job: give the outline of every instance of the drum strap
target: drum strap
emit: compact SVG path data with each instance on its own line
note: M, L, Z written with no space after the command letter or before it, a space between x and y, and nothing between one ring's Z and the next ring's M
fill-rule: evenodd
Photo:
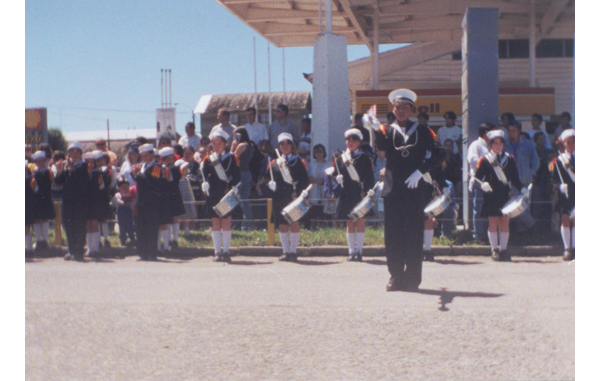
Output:
M342 155L342 160L345 165L352 180L361 183L360 178L354 166L351 152L347 149Z
M220 160L217 154L214 154L210 156L211 164L214 168L217 175L221 181L223 181L227 182L228 180L227 176Z
M574 167L572 163L571 164L570 154L566 153L564 153L559 156L559 159L563 165L564 168L571 178L574 183L575 181L575 174L573 171Z
M289 184L294 185L293 179L291 175L291 172L284 158L278 158L277 162L279 169L284 181Z
M495 173L498 178L502 183L506 184L509 182L508 181L505 175L501 166L494 157L494 153L490 152L486 154L486 158L490 163L492 166ZM503 160L504 164L506 159L504 156Z

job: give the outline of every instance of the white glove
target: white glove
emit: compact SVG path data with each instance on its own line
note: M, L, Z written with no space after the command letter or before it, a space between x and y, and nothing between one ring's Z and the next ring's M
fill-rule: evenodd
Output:
M560 192L564 194L564 195L568 197L568 185L566 184L561 184L560 187Z
M405 182L408 186L408 188L416 188L420 179L424 176L423 175L419 170L417 170L411 174Z
M445 195L449 197L450 197L451 193L451 191L450 187L445 187L442 191L444 195Z
M232 189L235 194L238 194L239 190L238 191L238 186L236 185L237 186L233 186Z
M482 183L481 188L484 192L488 192L486 193L492 192L492 188L488 182L484 182L485 183Z
M343 175L340 174L336 176L336 181L338 184L343 185Z
M371 189L367 192L367 196L369 197L373 197L375 195L375 191L372 189Z
M521 190L521 195L527 195L525 196L529 197L529 192L528 188L524 187Z
M309 194L310 193L306 190L303 190L301 193L301 197L305 199L308 198Z
M471 177L470 182L469 180L468 190L471 192L473 192L474 189L475 179L474 177Z
M277 186L275 181L271 180L268 185L268 186L271 190L271 191L275 192L277 187Z
M210 186L208 182L203 182L201 188L202 186L202 190L208 197L209 193Z

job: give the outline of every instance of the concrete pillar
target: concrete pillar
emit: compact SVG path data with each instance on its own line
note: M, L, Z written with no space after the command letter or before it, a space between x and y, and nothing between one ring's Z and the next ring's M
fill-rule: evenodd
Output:
M346 37L327 33L314 39L313 97L312 108L313 119L312 124L312 144L322 144L326 147L328 155L332 155L335 149L345 149L344 131L350 127L350 119L351 109L349 91L349 81Z
M465 172L468 168L467 155L467 148L469 144L478 138L477 127L482 123L487 122L498 125L498 94L499 90L498 69L498 9L489 7L470 7L466 10L462 25L463 32L462 39L462 89L463 153L463 199L464 205L469 205L468 198L468 177ZM469 221L468 208L464 207L463 212L464 221Z

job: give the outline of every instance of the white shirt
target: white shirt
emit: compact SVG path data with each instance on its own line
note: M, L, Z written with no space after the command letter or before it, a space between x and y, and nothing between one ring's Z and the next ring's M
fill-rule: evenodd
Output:
M192 146L196 152L199 148L201 143L201 138L202 137L197 134L192 135L191 137L186 134L186 135L182 136L179 141L178 143L183 146L184 150L186 146Z
M458 152L457 144L462 144L462 142L459 142L460 136L462 133L462 128L455 125L451 127L443 126L438 129L437 135L440 142L443 145L446 140L450 139L454 142L453 147L453 154Z
M325 169L332 166L332 164L329 160L322 163L320 163L315 160L308 164L308 175L317 179L325 179ZM311 188L309 192L309 199L313 200L319 204L322 204L321 199L325 199L324 190L324 186L319 184L314 183Z
M268 140L268 134L265 125L255 121L252 125L248 123L243 126L247 131L250 139L257 144L262 140Z
M475 174L477 168L477 164L480 158L490 152L489 146L483 138L478 137L478 139L472 142L468 149L467 158L469 165L470 171L472 175L476 175Z

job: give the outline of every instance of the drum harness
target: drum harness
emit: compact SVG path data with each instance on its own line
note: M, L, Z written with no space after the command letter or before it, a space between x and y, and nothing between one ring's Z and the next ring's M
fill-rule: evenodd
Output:
M361 196L364 197L364 185L361 181L357 171L356 170L354 165L354 161L352 157L352 154L348 149L341 154L341 159L347 170L352 180L359 183L361 191ZM338 171L339 173L339 168Z
M572 163L570 158L570 154L565 152L566 153L562 153L559 157L559 159L563 165L563 166L571 178L574 183L575 181L575 174L572 170L574 167ZM561 182L564 183L562 176L560 173L560 168L558 171L561 178Z
M505 152L499 164L494 155L491 151L485 155L485 156L489 163L491 164L496 175L501 182L508 185L508 181L504 172L502 168L506 163L508 156Z

